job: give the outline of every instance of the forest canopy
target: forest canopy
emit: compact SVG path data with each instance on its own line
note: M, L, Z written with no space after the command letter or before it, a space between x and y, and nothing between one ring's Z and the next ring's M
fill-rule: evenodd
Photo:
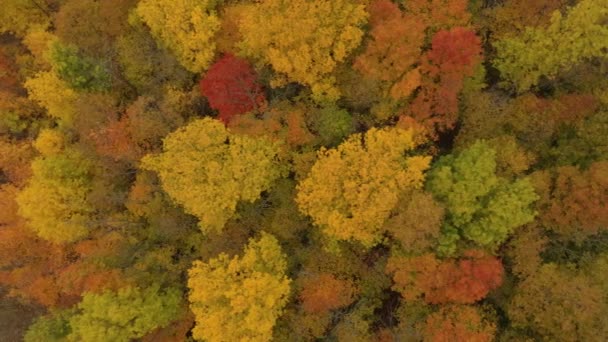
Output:
M373 342L608 341L608 0L2 0L0 14L0 341L110 341L301 342L308 341Z

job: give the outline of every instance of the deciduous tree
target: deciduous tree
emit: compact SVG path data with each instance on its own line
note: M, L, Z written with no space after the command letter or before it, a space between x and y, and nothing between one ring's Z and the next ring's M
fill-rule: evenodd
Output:
M593 57L605 57L608 46L608 29L603 21L608 13L608 2L604 0L584 0L568 10L566 17L558 11L553 12L549 26L545 28L527 28L521 35L504 39L494 44L497 50L497 57L494 63L506 80L513 83L516 89L522 92L537 84L541 76L554 77L560 72Z
M208 99L210 106L219 111L219 119L228 123L233 116L251 111L260 111L265 104L266 100L261 86L258 82L256 73L246 60L234 56L230 54L226 54L220 59L212 65L200 82L201 93Z
M287 302L290 289L290 281L285 274L287 265L285 256L282 252L277 240L273 236L263 233L260 238L250 240L241 257L236 256L232 258L223 253L207 262L196 261L189 272L188 286L190 290L189 298L196 322L193 332L195 338L211 342L222 341L267 341L271 339L273 327Z
M443 234L440 240L439 252L452 255L457 249L457 242L462 236L484 247L495 248L507 239L514 229L533 220L535 212L530 205L539 198L531 184L526 178L510 181L496 175L496 152L483 141L479 141L467 149L448 156L442 157L433 167L428 177L427 187L439 201L446 206L447 214L443 227Z
M135 12L150 29L153 36L162 44L176 55L177 60L187 69L195 74L205 71L213 60L215 52L215 43L213 39L220 26L220 21L215 10L218 0L177 0L143 0L138 3Z
M220 121L209 118L205 118L193 122L168 135L164 140L164 152L157 155L149 155L142 159L142 166L146 169L158 172L164 190L179 204L183 206L187 212L200 218L200 226L203 231L220 231L226 222L234 214L238 201L254 202L259 196L261 192L269 188L273 181L280 177L283 169L276 157L279 150L278 144L263 138L253 138L231 134Z
M248 10L243 12L240 24L240 30L244 40L242 48L246 55L258 58L271 65L279 75L273 84L277 86L292 80L311 87L314 98L318 101L335 101L340 95L335 85L335 79L332 73L338 64L345 61L348 56L360 43L363 35L361 27L367 21L367 14L363 5L359 5L347 0L324 0L312 2L304 0L269 0L254 5Z
M300 182L296 200L302 212L312 217L315 223L322 228L324 232L333 239L358 241L368 248L382 241L382 226L396 204L401 193L406 190L420 187L424 179L423 173L429 166L430 158L425 156L405 157L404 153L413 150L418 144L414 139L414 131L395 128L372 129L363 134L354 134L336 148L328 150L323 148L318 152L318 159L307 178Z

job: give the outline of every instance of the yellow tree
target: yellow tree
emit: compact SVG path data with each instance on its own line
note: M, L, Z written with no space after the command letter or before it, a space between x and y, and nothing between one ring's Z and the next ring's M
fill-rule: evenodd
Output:
M361 27L366 23L367 15L363 5L358 5L349 0L322 0L318 1L298 0L268 0L256 4L248 11L243 11L239 28L243 37L242 51L247 55L258 58L271 65L280 76L273 84L280 85L288 81L295 81L311 87L314 98L318 101L329 100L336 100L339 96L332 73L338 64L344 61L350 53L360 44L363 34Z
M232 258L223 253L207 262L195 261L189 272L188 286L190 290L189 298L196 322L193 333L195 339L211 342L222 341L267 341L271 339L274 325L288 300L290 289L290 281L285 274L287 266L286 257L282 252L277 240L271 234L263 233L259 239L251 239L245 249L242 257L236 256Z
M296 200L302 212L312 217L315 224L323 228L324 232L332 238L340 240L357 240L367 247L371 247L382 240L382 227L404 190L421 187L424 179L423 171L429 167L431 157L421 156L406 157L405 152L411 151L418 145L413 130L403 130L399 128L389 128L379 129L373 128L364 134L353 134L343 143L333 150L321 149L318 153L318 159L307 178L298 185L298 192Z
M195 73L199 73L206 70L214 58L215 48L214 36L221 26L220 20L215 10L218 0L141 0L138 5L135 12L150 29L153 36L176 55L177 60L188 70Z
M92 163L81 153L75 150L67 150L62 153L39 157L32 162L33 175L29 183L17 197L19 212L28 222L30 227L42 238L54 242L71 242L85 237L91 229L91 218L96 209L87 201L87 197L92 189Z
M74 103L78 96L76 92L70 88L66 82L60 79L56 73L52 71L40 72L34 77L27 80L24 85L28 92L28 97L32 100L40 105L47 110L48 115L56 119L59 119L61 123L71 125L76 114L74 107Z
M199 225L203 231L220 231L228 219L232 217L239 201L255 201L263 190L267 190L275 179L280 177L284 170L276 157L280 149L279 145L264 138L254 138L231 134L220 121L208 118L195 121L168 135L164 141L164 153L157 155L148 155L141 160L143 168L158 172L163 188L173 200L184 207L186 211L200 219Z

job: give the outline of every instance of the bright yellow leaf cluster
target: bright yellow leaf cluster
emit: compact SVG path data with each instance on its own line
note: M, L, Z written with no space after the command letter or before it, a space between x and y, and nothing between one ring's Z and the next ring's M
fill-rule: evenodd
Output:
M370 247L380 242L382 237L381 227L398 201L399 196L404 190L421 187L424 179L424 172L429 166L431 158L426 156L405 157L405 153L414 149L418 144L412 130L404 130L397 128L387 128L381 129L371 128L365 135L355 134L335 149L318 151L318 159L308 177L298 185L298 192L296 200L302 212L312 217L315 223L323 228L326 234L338 240L357 240L365 246Z
M136 13L150 28L152 35L176 55L177 60L187 69L194 73L200 73L208 68L214 57L216 46L213 38L221 25L215 9L217 0L141 0L136 9Z
M73 242L84 237L94 228L91 224L95 209L88 201L87 197L92 188L91 182L92 172L92 163L78 151L72 150L67 150L62 153L35 159L31 164L33 175L29 183L17 197L20 215L28 220L29 225L41 238L55 242Z
M367 20L367 14L363 5L358 5L349 0L321 0L317 1L299 0L266 0L255 5L248 11L243 11L240 29L244 39L243 52L249 56L260 58L271 65L276 71L286 78L282 80L277 80L274 84L279 85L288 80L298 82L311 87L314 98L318 101L336 100L340 94L334 85L335 80L332 74L338 63L343 62L351 51L360 44L363 34L361 27Z
M200 219L199 225L203 231L220 231L233 214L239 201L255 201L263 190L267 190L274 181L282 175L283 170L276 157L280 150L279 145L264 138L255 138L231 134L220 121L208 117L194 122L168 135L164 141L164 153L146 156L142 160L142 168L158 172L163 188L173 200L184 207L187 212L196 216Z
M62 122L69 125L76 114L73 104L79 95L69 87L67 83L60 79L56 73L52 71L38 73L34 78L28 79L25 83L25 87L28 91L28 97L46 109L49 116L62 120Z
M250 241L240 259L237 255L231 259L225 253L207 262L196 261L189 271L188 286L190 290L189 298L196 322L193 333L195 339L211 342L237 341L248 342L271 340L273 327L287 301L290 290L290 281L285 275L287 266L286 257L282 252L277 240L270 234L263 233L260 239Z

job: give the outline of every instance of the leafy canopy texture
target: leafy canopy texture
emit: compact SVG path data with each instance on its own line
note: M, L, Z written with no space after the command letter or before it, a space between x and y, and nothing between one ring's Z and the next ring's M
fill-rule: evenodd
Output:
M33 175L29 183L17 197L20 215L27 219L31 228L42 238L54 242L72 242L85 237L92 228L92 217L95 212L94 208L87 200L87 196L92 188L92 162L79 152L72 150L67 150L62 153L38 158L32 162Z
M187 212L196 216L200 219L199 225L203 231L220 231L228 219L232 217L239 201L255 201L263 190L267 190L273 182L281 176L283 170L276 157L279 151L279 146L263 138L254 138L231 134L220 121L209 118L204 118L193 122L168 135L164 141L164 152L158 155L148 155L142 159L142 165L145 169L156 171L161 179L163 188L173 200L184 207Z
M313 218L315 224L323 228L324 232L335 240L356 240L368 248L382 241L382 226L399 200L400 193L408 189L421 187L424 180L423 172L429 167L430 157L422 156L406 157L405 153L414 149L419 144L414 140L414 131L395 128L380 129L372 128L364 134L353 134L343 143L333 150L321 149L318 154L318 159L307 178L298 185L297 202L301 211Z
M456 242L463 237L485 247L494 248L504 242L514 229L533 220L536 214L530 206L538 197L528 179L509 180L496 175L496 152L483 141L479 141L463 151L443 157L435 164L428 176L427 187L439 201L446 205L447 215L444 225L439 249L441 253L450 254L456 251Z
M282 252L278 242L271 234L263 233L259 239L251 239L246 247L242 257L229 258L227 254L223 253L207 262L195 261L189 272L188 286L190 290L189 298L196 322L193 332L194 338L210 342L225 341L271 341L273 327L288 300L290 289L290 281L285 274L287 266L286 257Z
M91 58L81 55L77 47L70 45L65 45L56 43L51 46L50 56L53 69L61 79L65 81L73 89L78 90L101 91L108 90L111 85L111 77L108 71L101 63Z
M219 119L227 123L235 115L241 114L258 109L265 104L266 100L261 86L257 81L257 75L249 63L245 60L234 56L230 54L226 54L219 60L213 64L200 83L201 92L209 101L210 106L219 111Z
M213 39L220 26L220 21L215 10L217 0L141 0L134 11L150 29L153 36L176 55L177 60L187 69L195 74L204 71L208 68L214 57L216 44Z
M117 292L106 292L99 294L85 293L82 300L78 305L79 313L71 317L69 321L72 331L67 340L88 342L105 341L127 341L144 336L148 332L156 328L168 325L180 312L181 293L175 289L169 289L162 292L157 284L143 290L132 287L123 288Z
M504 78L512 82L519 91L524 91L537 84L540 76L555 77L559 72L593 57L606 57L608 46L608 26L606 26L605 19L608 14L608 0L583 0L569 10L565 18L559 11L555 11L547 28L528 28L520 35L496 42L497 56L495 64L500 71Z
M367 14L363 5L357 5L349 0L321 0L317 1L299 0L268 0L259 3L243 14L240 29L244 39L242 49L245 54L262 60L271 65L276 72L280 74L274 85L280 85L289 81L295 81L311 87L313 96L317 101L336 100L339 96L332 73L338 64L344 61L353 50L360 44L363 34L361 27L367 20Z

